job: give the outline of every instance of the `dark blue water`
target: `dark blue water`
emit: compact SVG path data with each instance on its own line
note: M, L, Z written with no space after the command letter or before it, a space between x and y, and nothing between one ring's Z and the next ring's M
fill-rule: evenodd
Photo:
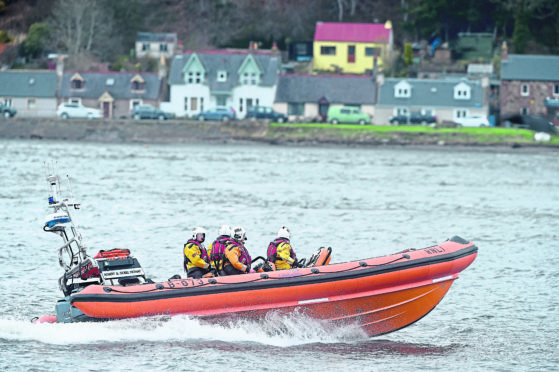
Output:
M181 370L305 370L338 371L348 367L366 371L454 370L483 371L538 371L559 369L559 329L557 280L559 276L559 165L557 152L385 149L196 144L176 145L112 144L0 140L0 245L0 369L8 371ZM458 235L475 242L479 248L478 259L460 276L438 307L419 322L398 332L368 339L356 327L331 329L317 322L297 316L281 318L272 315L265 323L232 323L228 327L203 324L187 317L139 319L93 324L30 324L29 318L53 312L58 295L57 280L62 272L57 263L58 236L41 231L47 208L47 187L43 162L54 161L61 175L70 174L74 196L83 203L78 217L89 252L116 247L131 248L151 278L163 281L182 270L181 248L193 226L206 226L212 239L221 223L244 226L247 230L248 248L253 255L261 255L279 227L289 225L298 256L307 257L320 246L333 246L333 262L388 254L411 247L422 248Z

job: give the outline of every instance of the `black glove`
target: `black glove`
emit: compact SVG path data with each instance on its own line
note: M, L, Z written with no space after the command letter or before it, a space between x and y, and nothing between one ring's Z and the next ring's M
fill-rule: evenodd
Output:
M293 268L297 268L300 267L299 264L298 260L295 258L292 265Z

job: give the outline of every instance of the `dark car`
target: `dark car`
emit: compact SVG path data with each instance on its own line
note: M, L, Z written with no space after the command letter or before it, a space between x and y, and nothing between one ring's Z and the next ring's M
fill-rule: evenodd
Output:
M529 129L535 132L544 132L553 134L557 133L557 129L554 124L549 121L545 118L540 116L532 115L528 115L514 114L514 115L503 116L503 123L505 127L520 128Z
M215 108L206 110L199 113L195 116L196 119L202 121L208 120L217 121L225 121L234 120L236 117L235 110L230 107L217 107Z
M389 120L390 124L432 124L437 122L437 117L433 115L429 114L424 114L417 112L408 115L400 115L392 116Z
M7 118L10 118L15 116L17 112L17 110L11 107L0 104L0 115L1 115Z
M275 122L283 123L288 121L288 117L284 114L276 112L270 107L258 106L251 106L247 108L246 118L257 119L268 119Z
M137 120L144 119L151 119L166 120L170 119L175 116L172 114L156 108L150 105L138 105L133 108L131 113L131 117Z

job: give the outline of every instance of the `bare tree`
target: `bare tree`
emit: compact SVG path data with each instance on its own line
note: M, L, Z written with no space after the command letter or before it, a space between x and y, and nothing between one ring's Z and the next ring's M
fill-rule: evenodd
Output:
M49 22L52 28L53 42L54 47L58 50L67 52L71 56L76 56L84 54L89 54L98 56L102 56L109 47L111 39L112 19L112 15L109 8L104 6L104 1L88 0L57 0L50 18Z

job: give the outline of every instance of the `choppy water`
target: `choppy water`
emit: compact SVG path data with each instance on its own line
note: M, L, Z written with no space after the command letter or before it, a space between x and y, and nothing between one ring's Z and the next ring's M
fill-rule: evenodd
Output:
M199 371L236 370L300 370L337 371L348 367L366 371L454 370L493 371L559 370L559 326L557 281L559 277L559 157L557 152L532 153L394 149L317 148L246 145L140 145L0 140L0 245L0 371L190 370ZM396 333L368 339L356 328L328 329L316 322L296 316L285 319L272 316L266 322L232 324L228 327L206 325L187 317L139 319L93 324L30 324L29 318L52 312L58 296L57 279L61 273L56 256L60 238L41 230L48 203L43 161L56 160L61 174L71 175L73 192L83 205L78 218L90 252L116 247L131 248L153 280L165 280L182 269L181 249L191 226L206 226L212 239L220 223L243 225L247 230L249 251L260 256L280 225L289 225L298 256L308 256L322 244L334 247L334 262L387 254L410 247L422 248L457 234L476 243L480 249L477 261L463 273L437 308L419 322Z

